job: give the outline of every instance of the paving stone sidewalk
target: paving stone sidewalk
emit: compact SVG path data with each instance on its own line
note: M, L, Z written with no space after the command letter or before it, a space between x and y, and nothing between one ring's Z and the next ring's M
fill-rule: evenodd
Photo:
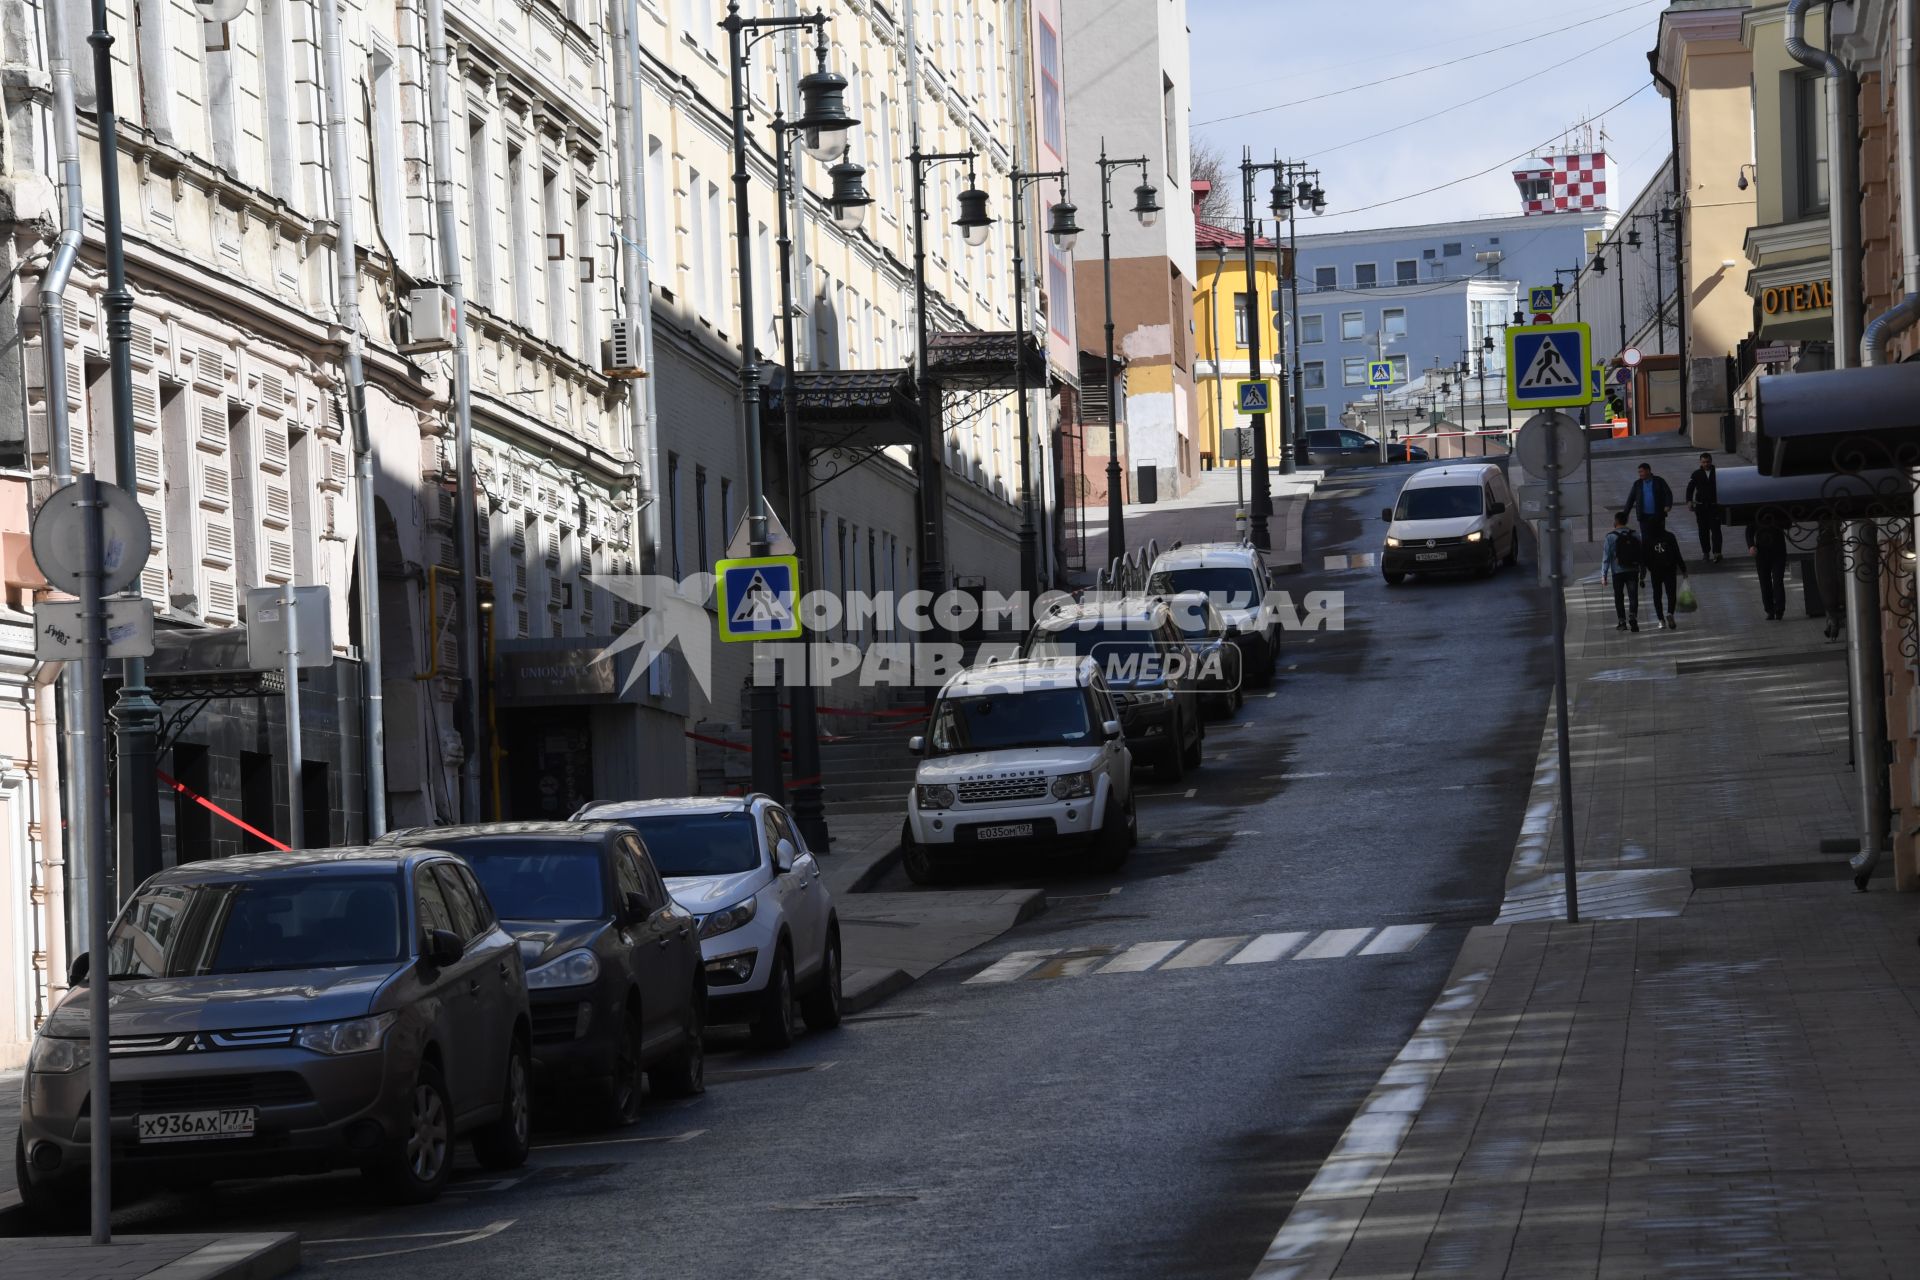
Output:
M1764 622L1742 536L1721 565L1695 573L1700 610L1666 633L1614 631L1611 593L1600 597L1597 546L1584 546L1569 600L1576 825L1584 922L1564 924L1551 714L1510 882L1505 922L1472 930L1442 995L1295 1207L1256 1274L1261 1279L1433 1277L1914 1277L1920 1268L1920 908L1920 898L1894 895L1883 877L1863 896L1844 878L1776 884L1784 875L1821 874L1820 839L1853 831L1842 660L1793 597L1786 622ZM1625 493L1636 458L1599 462L1600 494ZM1692 459L1669 453L1654 462L1679 493ZM1688 554L1698 551L1690 515L1674 520ZM1843 855L1823 859L1844 876Z
M84 1238L58 1237L0 1239L0 1274L11 1280L269 1280L298 1269L300 1260L298 1237L290 1233L260 1233L244 1235L138 1235L117 1237L108 1245L94 1246Z

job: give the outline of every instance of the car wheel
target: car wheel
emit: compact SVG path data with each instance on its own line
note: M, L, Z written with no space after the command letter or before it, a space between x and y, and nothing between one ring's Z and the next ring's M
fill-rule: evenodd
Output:
M1186 752L1178 737L1178 725L1176 720L1174 735L1169 739L1165 752L1158 765L1157 774L1160 779L1168 782L1177 783L1184 779L1186 772Z
M36 1226L68 1229L86 1226L90 1211L89 1182L71 1175L63 1178L37 1180L32 1176L27 1162L23 1138L16 1134L15 1168L16 1186L22 1202Z
M1509 566L1515 565L1518 561L1520 553L1520 538L1517 526L1512 535L1510 548L1504 560L1505 564Z
M1278 658L1277 645L1272 642L1262 640L1258 650L1258 658L1253 667L1253 682L1258 687L1265 688L1272 683Z
M1192 744L1182 749L1182 760L1183 770L1192 770L1201 767L1203 756L1204 730L1196 721Z
M798 1037L799 1031L795 1014L795 999L793 965L788 944L782 942L766 987L761 997L757 1013L751 1024L754 1041L761 1049L778 1050L790 1047Z
M472 1146L477 1161L487 1169L510 1169L525 1163L530 1147L531 1111L531 1071L530 1056L524 1042L516 1038L509 1052L504 1093L499 1116L473 1133Z
M436 1200L446 1185L452 1170L453 1129L452 1110L440 1072L431 1063L423 1064L409 1093L403 1133L366 1172L379 1182L386 1197L402 1203L418 1204Z
M615 1049L611 1070L604 1085L599 1108L604 1125L608 1127L625 1127L637 1122L640 1117L643 1097L642 1036L639 1010L635 1001L630 1003Z
M653 1067L649 1074L655 1093L662 1098L684 1098L702 1095L705 1090L704 1067L704 1018L705 1000L704 975L695 978L696 986L689 996L684 1038L681 1047Z
M1405 574L1401 572L1383 571L1383 578L1385 582L1389 587L1393 587L1401 585L1405 579Z
M912 840L910 836L903 841L902 852L902 865L910 881L918 885L929 886L943 883L947 878L946 869L939 858L926 846Z
M1124 812L1127 835L1127 844L1129 849L1138 845L1138 825L1136 808L1134 799L1130 789Z
M1126 861L1132 845L1127 815L1110 795L1101 827L1094 840L1092 854L1089 861L1092 870L1107 873L1117 871Z
M801 1013L808 1028L814 1031L832 1030L840 1025L842 1014L842 971L840 941L837 929L829 932L823 954L821 976L801 999Z

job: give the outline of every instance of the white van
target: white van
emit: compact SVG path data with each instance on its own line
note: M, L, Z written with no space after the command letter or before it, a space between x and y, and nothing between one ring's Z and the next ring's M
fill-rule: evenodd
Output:
M1388 585L1399 585L1409 573L1472 572L1488 577L1502 565L1516 563L1520 538L1517 506L1503 469L1492 462L1451 463L1418 471L1406 480L1395 506L1381 511L1389 525L1381 558L1382 574Z

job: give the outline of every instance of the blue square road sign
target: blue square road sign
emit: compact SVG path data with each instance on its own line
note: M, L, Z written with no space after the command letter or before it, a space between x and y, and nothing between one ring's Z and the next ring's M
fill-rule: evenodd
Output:
M1507 397L1509 406L1516 409L1536 409L1577 407L1591 402L1592 339L1588 325L1577 323L1509 327L1506 331L1507 357Z

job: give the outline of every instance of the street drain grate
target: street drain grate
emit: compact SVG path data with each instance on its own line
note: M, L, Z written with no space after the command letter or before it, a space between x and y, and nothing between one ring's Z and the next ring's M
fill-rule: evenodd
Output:
M781 1211L808 1212L898 1207L919 1201L917 1195L901 1193L870 1193L823 1197L813 1201L775 1205L774 1208Z

